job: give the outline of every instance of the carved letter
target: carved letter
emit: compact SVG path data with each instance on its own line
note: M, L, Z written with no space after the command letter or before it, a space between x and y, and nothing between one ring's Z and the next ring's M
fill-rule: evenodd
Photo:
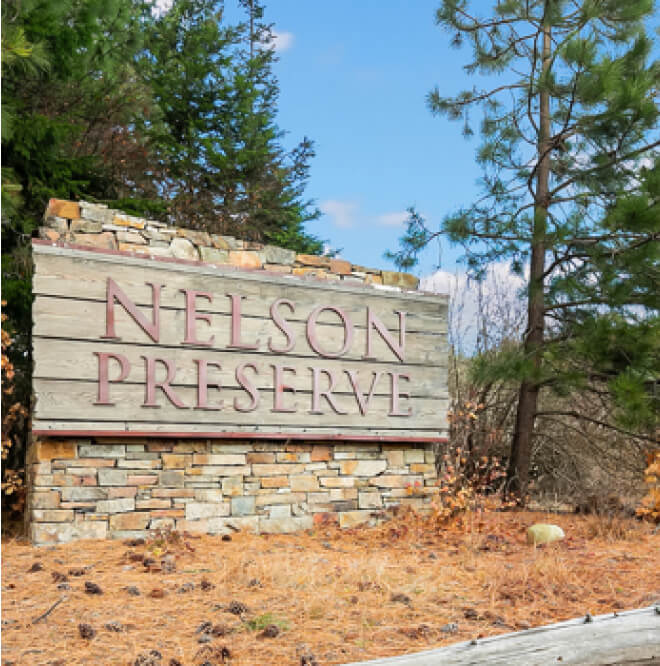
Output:
M295 310L294 303L287 299L282 298L277 300L271 305L270 314L273 321L276 325L285 335L287 339L286 345L281 348L274 347L272 343L272 338L269 338L268 345L270 351L277 353L286 353L292 351L295 345L294 333L286 321L278 311L278 307L280 304L288 306L292 314Z
M352 323L346 314L339 308L332 306L319 306L311 312L307 321L307 337L310 347L318 354L323 357L332 358L340 357L350 349L353 339L353 327ZM337 313L342 321L344 328L344 343L340 350L336 352L328 352L323 350L320 345L317 336L316 327L317 317L325 310L329 310Z
M249 344L241 342L241 301L247 297L236 294L226 294L231 300L231 338L229 347L233 348L253 350L257 349L259 344L259 339L253 344Z
M209 386L215 386L219 391L221 388L221 384L219 380L213 384L209 384L207 374L208 366L215 366L218 370L222 370L220 363L207 361L204 359L194 359L198 366L198 383L197 402L196 409L213 410L221 410L223 403L222 399L216 406L208 405L208 390Z
M121 339L116 336L115 328L114 305L115 299L123 306L126 311L133 319L149 336L155 342L159 342L159 315L160 291L163 285L157 285L147 282L151 287L152 291L153 321L151 324L111 277L107 277L106 304L106 334L103 338Z
M373 377L370 390L366 398L360 389L356 370L345 370L346 374L349 376L360 411L363 416L366 415L369 404L374 394L376 385L382 373L373 371Z
M112 405L116 403L110 401L109 396L109 383L121 382L127 378L130 370L130 364L127 358L120 354L101 352L93 352L98 358L98 398L94 405ZM120 366L120 376L113 380L109 380L108 363L110 358L116 359Z
M408 407L408 410L401 411L399 402L400 398L409 398L410 394L407 392L399 392L399 380L411 381L410 380L409 376L401 373L392 372L390 373L392 380L391 403L389 416L399 416L408 417L412 415L412 407Z
M235 373L236 379L240 386L251 396L251 402L246 406L240 406L238 402L238 398L234 398L234 410L242 412L248 412L253 411L259 406L259 394L258 390L247 377L244 369L249 368L257 374L257 367L252 363L244 363L237 366Z
M367 345L365 359L371 359L375 358L372 354L372 328L376 329L384 340L400 361L404 362L405 346L405 322L406 312L396 311L399 316L399 344L395 342L394 338L382 322L376 315L372 313L371 308L367 306Z
M179 409L185 409L186 405L180 400L169 384L174 380L176 369L173 361L166 359L155 357L140 356L145 360L146 370L145 400L142 406L147 407L160 407L155 400L155 394L156 388L160 388L172 404ZM167 378L163 381L157 382L155 378L156 367L156 363L161 363L167 368Z
M274 371L274 404L271 410L273 412L287 412L291 413L295 412L297 407L295 403L291 408L285 408L283 405L283 394L285 390L295 394L295 388L289 385L284 384L284 373L289 372L296 373L295 368L281 366L273 364L272 366Z
M197 339L196 332L196 320L202 320L206 321L208 325L211 325L211 315L206 313L198 313L196 310L195 298L200 297L205 298L212 303L212 296L210 293L186 289L179 290L185 294L186 302L186 319L184 344L191 344L203 346L211 346L216 336L212 336L209 341L201 341Z
M336 383L336 379L333 371L325 368L310 367L313 375L312 388L312 406L310 412L312 414L324 414L320 407L320 398L325 397L328 403L334 412L338 414L347 414L347 412L341 409L336 404L332 392ZM325 390L320 390L319 379L321 373L325 374L329 380L329 387Z

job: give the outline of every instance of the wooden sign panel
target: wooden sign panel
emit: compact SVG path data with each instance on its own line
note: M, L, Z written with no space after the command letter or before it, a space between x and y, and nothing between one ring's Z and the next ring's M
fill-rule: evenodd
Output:
M446 296L380 290L341 283L304 281L295 277L129 257L115 254L34 244L34 275L33 336L35 409L32 428L36 434L295 438L429 441L441 438L446 430L447 386Z

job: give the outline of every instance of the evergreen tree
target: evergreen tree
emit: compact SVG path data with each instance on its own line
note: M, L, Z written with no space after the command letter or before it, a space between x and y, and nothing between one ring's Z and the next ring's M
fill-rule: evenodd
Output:
M638 395L639 417L649 416L648 383L658 371L658 283L657 244L660 227L656 195L647 188L658 180L658 113L657 98L660 64L650 61L652 43L644 24L653 10L652 0L503 0L496 3L490 16L482 17L471 11L466 0L445 0L437 12L437 22L451 33L455 47L467 40L473 53L466 73L501 77L501 84L488 89L469 88L455 97L445 97L437 88L427 96L431 112L463 120L465 135L473 134L470 113L475 106L482 110L481 133L483 140L476 157L483 170L483 198L443 220L441 231L432 231L414 210L400 251L392 255L401 265L413 265L418 251L440 233L465 247L469 269L478 277L490 261L507 259L521 276L527 268L527 328L520 351L504 355L487 372L521 383L507 480L509 490L523 497L527 488L540 390L551 389L563 392L583 388L590 373L599 371L615 397ZM566 353L585 362L567 370ZM607 347L594 351L596 340L608 339ZM643 339L636 354L625 353Z
M299 251L315 253L321 251L321 243L303 230L305 222L318 218L319 213L303 196L310 158L314 156L312 143L306 139L294 151L288 152L281 147L282 133L275 121L279 88L271 69L276 57L269 45L272 41L271 27L263 23L263 7L254 1L244 3L249 19L235 26L225 26L215 0L176 0L171 9L154 22L140 66L144 81L151 89L161 114L144 128L155 144L157 171L152 174L158 188L168 201L170 219L178 225L233 235L246 239L282 244Z

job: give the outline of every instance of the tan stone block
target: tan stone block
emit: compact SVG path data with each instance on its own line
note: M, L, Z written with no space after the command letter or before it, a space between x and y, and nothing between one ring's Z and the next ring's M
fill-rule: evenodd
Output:
M369 484L377 487L394 488L404 488L410 485L414 487L416 481L422 484L424 480L419 476L395 475L382 475L369 479Z
M260 257L256 252L244 250L231 250L229 253L229 263L240 268L249 269L257 269L261 268L262 264Z
M292 274L299 277L314 277L319 279L323 279L327 278L327 273L324 269L311 267L296 267L292 269Z
M191 488L152 488L151 493L152 497L160 497L183 498L190 498L195 496L195 490Z
M381 276L372 274L367 274L365 278L365 284L370 285L381 285L383 284L383 280Z
M172 452L174 447L173 443L169 442L159 442L148 442L145 449L149 452Z
M267 452L252 452L247 454L247 464L258 463L275 463L275 454Z
M47 215L51 215L69 219L76 219L80 218L80 206L78 203L66 200L56 199L54 198L49 200Z
M181 508L182 509L158 509L149 511L152 518L183 518L185 515L185 509Z
M209 519L192 520L180 519L176 521L176 527L179 532L183 532L184 531L192 533L209 533Z
M342 461L340 465L340 473L343 475L350 475L368 477L376 476L387 469L387 462L384 460L380 460L350 460Z
M133 485L137 486L146 485L155 485L158 481L158 476L152 475L129 475L127 478L127 485Z
M358 488L329 488L329 501L353 500L358 498Z
M289 477L291 490L294 492L302 492L317 491L320 489L317 477L310 475L294 475Z
M341 275L346 275L351 273L352 267L350 262L339 259L331 259L330 264L330 268L331 272Z
M150 499L140 500L136 500L135 505L136 510L163 509L167 509L171 508L171 499L156 499L152 498Z
M411 274L398 272L388 271L382 270L381 275L383 280L383 284L387 286L395 286L403 289L416 290L419 283L419 279Z
M408 449L404 451L404 460L406 464L417 463L425 463L424 450L420 449Z
M254 476L276 476L296 474L302 474L305 470L305 464L283 463L277 463L273 464L252 464L252 472Z
M201 246L208 246L212 244L212 240L210 234L207 232L178 227L176 231L179 236L186 238L196 245Z
M70 509L33 509L31 512L32 520L39 522L72 522L74 519L74 511Z
M107 458L77 458L70 461L65 460L67 459L56 459L53 463L53 469L58 468L56 469L81 468L96 468L103 467L101 468L114 467L115 464L115 460Z
M34 491L29 494L29 506L33 509L57 509L60 505L60 491Z
M246 454L193 454L193 465L246 465Z
M113 225L132 228L139 229L145 229L145 222L141 220L134 220L128 219L124 217L115 215L112 221Z
M313 517L313 522L316 527L322 527L340 523L339 522L339 515L335 512L322 512L318 513L315 513Z
M135 497L137 493L137 487L111 487L107 489L107 495L108 499L121 498L126 498Z
M329 477L319 476L319 481L321 485L328 488L332 488L351 487L355 486L356 479L353 477L342 476L338 477Z
M175 454L180 453L193 453L207 450L207 447L205 443L191 442L180 442L175 444L172 449Z
M331 263L331 258L324 256L302 254L298 254L296 257L296 262L306 266L323 267L330 267Z
M109 232L103 232L101 233L76 233L73 238L73 242L76 244L108 250L117 250L117 244L113 233Z
M311 451L310 458L311 462L320 462L327 461L331 460L331 454L332 450L330 446L324 445L314 445Z
M359 509L377 509L383 506L382 498L380 492L376 490L371 490L367 491L363 491L359 493L358 502Z
M353 511L345 511L339 513L339 524L342 529L347 528L351 528L368 522L371 518L371 511L365 510L355 510Z
M109 530L139 530L146 529L150 519L150 514L147 512L131 512L127 513L112 514L109 519Z
M289 476L275 476L273 477L264 477L260 479L260 483L262 488L270 488L289 487Z
M75 441L69 440L52 440L38 440L32 445L32 449L34 460L39 462L48 461L55 459L72 459L76 458L77 452L77 445Z
M243 479L242 475L237 477L227 477L222 479L222 491L224 495L231 496L238 496L243 494Z
M118 250L124 252L128 252L136 254L151 255L151 248L145 245L122 242L118 242Z
M402 467L404 464L404 454L403 450L391 450L385 452L388 467L393 468Z
M39 227L39 236L40 238L54 242L57 242L60 238L60 232L55 230L44 227Z
M163 469L184 469L188 463L189 465L191 459L190 455L180 454L175 454L163 453L161 457L162 461Z
M258 494L256 497L256 507L280 504L291 504L303 502L307 499L305 493L269 493L267 494Z
M411 463L410 466L410 472L414 474L435 474L435 466L433 465L422 463Z

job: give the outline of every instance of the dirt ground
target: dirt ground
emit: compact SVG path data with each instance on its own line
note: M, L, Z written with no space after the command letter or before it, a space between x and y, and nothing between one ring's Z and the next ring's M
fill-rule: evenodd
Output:
M653 534L652 527L634 520L522 512L487 512L469 515L441 528L424 519L406 515L379 527L341 532L330 529L295 535L259 536L235 533L230 540L208 536L177 535L136 544L113 541L88 541L37 549L18 539L5 539L2 545L2 664L132 664L162 666L181 664L337 664L418 651L459 641L528 628L590 613L594 615L645 606L660 600L660 533ZM564 527L567 539L544 548L526 544L525 529L535 522L552 522Z

